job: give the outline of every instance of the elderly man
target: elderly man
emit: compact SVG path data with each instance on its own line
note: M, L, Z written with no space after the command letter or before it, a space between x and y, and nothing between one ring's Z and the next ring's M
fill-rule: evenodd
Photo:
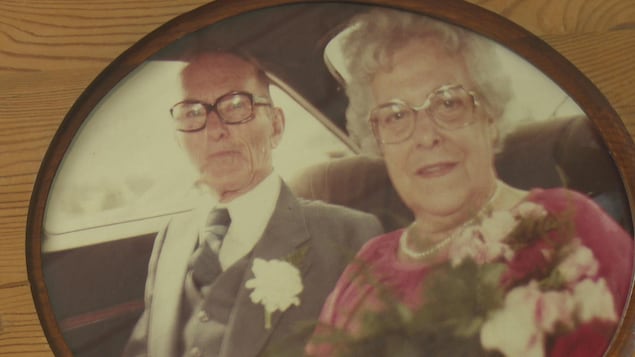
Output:
M178 141L200 173L199 183L212 193L208 207L174 219L157 235L146 284L145 311L136 326L123 356L169 357L174 356L257 356L276 346L284 345L286 350L301 350L311 329L298 330L299 323L316 320L326 295L330 292L349 258L366 240L381 233L381 226L375 217L346 208L296 199L272 168L272 152L279 144L286 126L282 110L274 106L270 98L267 76L252 63L234 54L216 52L197 54L191 58L181 74L184 99L172 107Z

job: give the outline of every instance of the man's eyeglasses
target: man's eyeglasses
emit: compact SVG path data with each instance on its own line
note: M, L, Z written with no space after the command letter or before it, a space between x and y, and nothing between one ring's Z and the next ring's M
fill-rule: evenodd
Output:
M191 132L201 130L206 126L208 115L211 111L215 111L222 123L229 125L234 125L246 123L254 118L254 107L257 105L273 105L268 99L256 96L247 92L230 92L218 98L213 104L197 101L183 101L176 104L170 109L171 116L175 121L177 130L185 132Z
M379 106L372 110L370 120L376 138L383 144L393 144L405 141L412 136L416 123L417 113L422 110L426 112L432 121L440 128L448 130L455 130L472 124L475 119L474 110L479 104L474 92L468 91L460 85L444 85L431 92L422 105L414 107L399 99L395 99Z

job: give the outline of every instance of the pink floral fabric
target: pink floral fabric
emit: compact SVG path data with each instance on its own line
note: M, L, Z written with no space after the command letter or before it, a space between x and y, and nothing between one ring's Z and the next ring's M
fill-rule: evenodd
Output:
M514 330L515 336L501 336L501 338L518 338L518 334L526 334L526 341L533 341L534 345L522 346L515 343L502 353L508 355L541 355L544 332L554 328L557 323L568 324L566 311L578 305L586 319L580 327L557 340L550 350L552 356L595 356L606 349L616 326L615 321L621 316L630 287L633 259L633 239L592 201L585 196L566 189L534 189L529 194L524 203L535 203L554 215L569 217L581 246L558 268L563 277L575 287L574 292L567 297L553 293L541 293L536 286L530 285L508 294L505 303L511 306L532 306L532 309L506 309L516 315L501 314L485 327L481 335L487 343L505 343L497 340L496 331L505 330L508 323L518 327L517 319L533 319L524 331ZM359 334L361 317L365 311L381 311L380 294L387 293L414 309L420 304L422 284L431 268L423 265L403 263L397 260L398 244L404 230L398 230L370 240L358 254L355 261L348 266L325 303L315 335L319 336L323 329L339 328L353 335ZM503 215L491 217L497 220L497 231L470 237L464 242L473 245L450 253L451 259L459 259L467 254L477 254L472 259L485 261L504 257L508 268L500 284L517 280L529 272L544 268L547 246L540 243L513 256L499 243L510 230L509 218ZM307 354L314 356L332 356L329 344L311 342L307 347ZM530 206L522 203L513 209L523 215L541 214ZM600 316L613 309L602 309L602 303L615 305L615 316ZM579 285L574 284L587 278L592 278ZM477 234L468 230L467 235ZM516 351L520 346L525 349Z

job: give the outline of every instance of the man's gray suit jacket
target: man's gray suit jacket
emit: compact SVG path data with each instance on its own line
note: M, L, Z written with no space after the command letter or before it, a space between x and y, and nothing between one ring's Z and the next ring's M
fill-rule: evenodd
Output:
M298 332L298 327L304 322L316 322L326 296L330 293L342 271L362 245L369 239L382 233L381 224L374 216L340 206L331 205L316 201L308 201L296 198L283 182L276 207L263 235L247 258L249 264L241 276L242 282L228 282L233 285L240 283L220 350L220 357L248 357L261 355L270 348L284 346L284 351L294 351L290 355L301 352L312 330L306 328ZM132 334L124 353L126 357L150 356L155 357L172 357L183 353L178 345L182 334L181 301L188 260L196 245L198 222L193 222L193 214L174 218L157 237L150 262L146 286L145 309ZM299 264L303 285L299 306L292 306L284 312L277 311L273 314L270 329L264 329L264 310L262 305L253 303L249 296L252 290L245 288L245 282L254 277L251 268L253 259L284 259L299 252L305 253ZM221 285L213 289L224 289Z

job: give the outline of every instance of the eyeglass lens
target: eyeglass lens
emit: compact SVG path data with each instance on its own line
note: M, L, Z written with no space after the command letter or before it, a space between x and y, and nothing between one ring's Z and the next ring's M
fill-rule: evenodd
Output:
M184 102L176 104L171 110L172 117L175 119L177 130L186 131L195 131L203 128L206 124L209 111L215 110L224 123L231 124L235 124L243 122L250 118L253 113L253 104L251 96L245 93L231 93L218 99L213 105L200 102Z
M474 101L471 95L463 88L458 86L439 89L433 92L422 106L414 108L401 101L395 101L380 106L373 111L372 117L379 139L384 143L396 143L407 139L413 132L415 125L417 114L420 110L425 110L434 123L440 128L452 130L465 126L472 122L473 116Z

